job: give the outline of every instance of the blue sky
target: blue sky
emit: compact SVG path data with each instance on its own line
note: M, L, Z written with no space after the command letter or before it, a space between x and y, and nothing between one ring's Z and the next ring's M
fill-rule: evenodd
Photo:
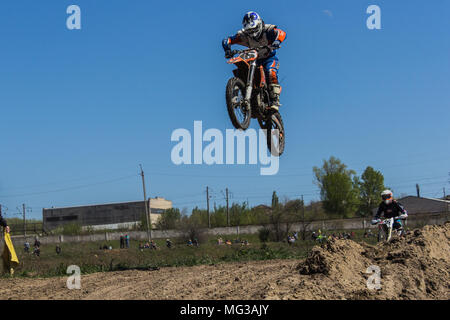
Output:
M0 75L0 203L7 208L6 217L14 216L17 207L24 203L31 208L30 217L40 218L42 207L75 205L136 200L143 198L138 164L144 165L149 196L162 196L172 200L177 207L205 206L205 187L212 188L213 203L224 204L221 191L228 187L234 201L248 200L251 205L270 202L271 192L276 189L281 197L298 197L302 193L307 201L320 198L313 181L312 167L334 155L360 174L369 165L383 172L387 185L392 187L397 195L415 193L415 183L420 183L423 196L440 197L444 186L449 193L450 151L450 61L449 1L278 1L239 1L232 4L218 1L46 1L4 0L0 5L1 70ZM258 11L267 23L276 24L287 32L287 39L279 53L282 87L282 113L286 130L286 152L281 156L279 173L274 176L260 176L258 165L232 166L204 165L176 166L170 160L172 130L179 128L193 129L193 120L202 120L204 128L231 129L224 101L225 84L232 70L223 57L221 39L239 29L243 14L250 10ZM82 30L66 29L66 9L71 3L81 7ZM381 7L381 30L368 30L366 9L371 3Z

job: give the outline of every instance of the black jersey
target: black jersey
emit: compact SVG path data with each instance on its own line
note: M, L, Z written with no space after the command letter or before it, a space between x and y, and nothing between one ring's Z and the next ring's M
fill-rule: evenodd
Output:
M390 218L398 216L402 214L406 214L406 211L402 205L398 202L394 200L392 200L392 202L386 205L384 201L380 203L378 210L375 217L377 219L381 217L382 215L386 218Z

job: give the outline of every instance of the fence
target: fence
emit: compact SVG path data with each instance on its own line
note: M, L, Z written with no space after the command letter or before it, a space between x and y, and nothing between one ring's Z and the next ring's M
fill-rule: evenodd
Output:
M27 235L34 235L41 234L45 233L43 229L43 225L42 222L27 222L26 225L25 230ZM12 236L19 235L23 235L24 233L24 224L22 223L15 223L9 225L11 229L11 234Z
M353 230L375 228L370 222L371 218L354 218L352 219L336 219L312 221L307 222L306 230L309 231L320 229L324 231L341 230ZM77 242L108 241L119 240L120 236L125 232L105 232L86 235L76 235L72 236L64 235L46 236L40 237L41 244L47 244L65 242ZM418 228L428 224L443 224L450 220L450 214L445 211L440 213L421 214L409 215L407 222L407 228ZM264 225L248 225L244 226L225 227L208 229L202 229L202 232L210 236L223 235L256 234ZM183 232L179 230L152 230L152 238L158 239L167 238L178 238L184 236ZM147 233L144 231L128 231L130 238L134 240L147 240ZM290 231L297 231L301 230L303 226L301 222L291 224ZM25 237L21 236L13 236L13 241L18 244L22 245ZM27 234L26 240L30 241L34 241L34 236Z

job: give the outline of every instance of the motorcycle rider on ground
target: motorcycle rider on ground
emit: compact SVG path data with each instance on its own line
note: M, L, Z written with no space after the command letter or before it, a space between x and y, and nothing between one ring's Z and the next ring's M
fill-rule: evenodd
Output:
M376 214L373 220L372 219L372 224L376 224L380 222L380 218L384 215L384 218L396 218L393 225L393 229L402 230L403 226L401 220L407 218L407 212L404 208L400 203L393 199L393 192L389 190L385 190L381 193L382 201L380 204Z
M280 48L281 43L286 39L286 33L275 25L265 24L261 17L256 12L250 11L244 17L242 22L243 28L234 35L223 40L222 45L225 52L225 58L232 58L231 45L236 44L242 45L250 48L254 48L264 46L269 46L273 48L273 50L266 50L265 53L260 51L259 61L263 67L267 76L268 80L270 97L272 102L271 108L277 112L281 105L280 100L281 87L278 81L278 77L279 61L276 55L276 49Z

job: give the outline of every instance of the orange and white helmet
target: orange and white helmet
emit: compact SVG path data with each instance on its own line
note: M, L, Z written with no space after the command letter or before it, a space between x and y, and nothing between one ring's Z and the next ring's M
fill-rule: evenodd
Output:
M393 199L393 195L392 191L387 189L388 190L384 190L381 194L382 200L386 203L384 204L389 204L391 203Z

